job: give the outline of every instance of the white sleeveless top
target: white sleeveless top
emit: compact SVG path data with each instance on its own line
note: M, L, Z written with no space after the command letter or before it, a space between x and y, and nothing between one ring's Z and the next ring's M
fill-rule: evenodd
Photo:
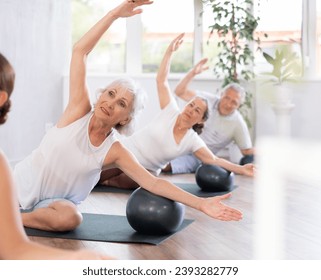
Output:
M194 152L201 148L207 146L204 142L193 129L189 129L179 143L176 143L174 136L174 127L178 116L180 112L178 106L173 98L170 103L157 114L153 120L143 128L137 131L129 137L124 137L121 141L122 144L133 153L142 166L158 176L167 163L176 157Z
M94 113L90 112L80 119L63 128L54 127L47 132L38 148L33 151L28 157L16 165L14 171L14 175L17 185L18 196L20 205L24 209L29 209L42 200L49 198L64 198L69 200L76 204L81 203L89 194L99 179L105 157L114 142L117 141L114 130L99 147L92 145L89 138L88 130L89 122Z

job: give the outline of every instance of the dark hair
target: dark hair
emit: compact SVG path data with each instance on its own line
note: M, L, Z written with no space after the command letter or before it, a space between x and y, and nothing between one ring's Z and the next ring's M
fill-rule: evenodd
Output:
M207 99L199 96L196 97L199 98L206 103L206 110L204 112L202 119L204 122L209 118L209 114L208 101ZM204 126L204 123L196 123L192 128L197 134L201 134L203 130Z
M8 95L8 99L0 108L0 124L6 123L8 111L9 112L10 111L11 103L10 97L12 92L13 92L15 79L15 73L13 68L7 59L0 53L0 91L5 91Z

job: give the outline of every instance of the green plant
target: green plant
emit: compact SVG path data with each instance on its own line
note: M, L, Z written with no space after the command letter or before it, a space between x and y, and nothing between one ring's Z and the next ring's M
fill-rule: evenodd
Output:
M276 84L281 84L285 82L294 82L298 80L302 75L302 63L300 58L296 52L292 51L288 48L282 48L281 50L277 49L275 51L274 57L263 51L263 55L267 62L273 67L271 72L265 72L261 74L263 74L272 77L267 81Z
M232 82L240 83L242 81L249 81L256 76L253 69L254 57L251 44L256 43L260 51L260 37L255 38L255 32L260 18L253 15L253 0L233 0L229 1L221 0L203 0L203 3L212 9L213 20L213 24L209 26L210 30L210 36L216 35L217 39L217 46L219 50L214 66L214 73L217 78L223 78L221 88ZM247 111L252 108L252 94L247 91L246 99L241 109L241 112L249 127L251 127L250 121L247 115Z
M219 51L216 61L214 71L217 77L221 77L223 74L223 87L231 82L235 82L239 83L242 80L250 81L255 75L252 67L254 60L254 56L250 44L255 41L259 47L260 42L260 38L255 38L254 33L259 21L259 17L255 17L252 12L253 8L253 0L224 1L220 0L202 0L205 4L211 7L213 18L213 24L209 26L211 36L214 34L218 35L218 39L217 44Z

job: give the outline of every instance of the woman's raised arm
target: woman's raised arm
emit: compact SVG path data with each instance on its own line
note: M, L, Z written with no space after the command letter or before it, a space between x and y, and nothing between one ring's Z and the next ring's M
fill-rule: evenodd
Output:
M143 0L129 1L126 0L110 11L100 20L75 44L73 48L70 69L69 101L66 110L58 124L61 126L65 126L88 113L91 109L89 94L86 82L86 64L88 55L92 51L103 35L107 31L114 21L120 18L124 18L133 16L142 13L142 9L139 8L140 6L154 3L151 1Z
M164 55L162 60L158 71L156 80L157 82L157 88L160 106L161 109L165 108L170 101L173 97L170 91L170 89L168 81L168 76L170 69L170 64L173 52L174 52L179 48L183 41L184 33L182 33L173 40L168 47Z

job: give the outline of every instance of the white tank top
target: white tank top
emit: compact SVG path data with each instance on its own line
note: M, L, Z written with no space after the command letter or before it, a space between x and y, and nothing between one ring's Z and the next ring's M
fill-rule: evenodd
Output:
M159 175L161 171L161 168L165 167L167 163L176 157L194 152L201 148L206 146L202 139L197 134L193 129L189 129L184 136L180 143L176 143L173 130L178 116L180 112L174 99L172 99L170 103L157 114L153 120L143 128L137 131L129 137L124 137L121 141L123 145L133 153L142 166L150 171L155 175Z
M31 208L40 201L49 198L65 198L77 204L81 203L89 194L98 181L105 157L113 143L117 140L114 130L99 147L92 145L89 138L88 130L89 122L92 116L92 111L80 119L69 125L63 128L54 127L47 132L38 148L33 151L28 157L16 165L14 170L14 174L17 185L19 202L23 209L27 209Z

